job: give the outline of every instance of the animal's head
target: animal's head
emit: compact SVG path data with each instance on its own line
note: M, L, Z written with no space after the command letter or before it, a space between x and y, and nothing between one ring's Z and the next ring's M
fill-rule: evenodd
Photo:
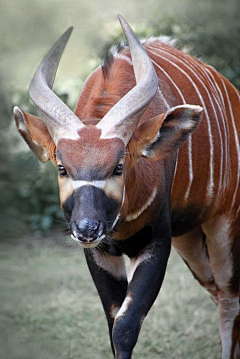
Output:
M93 119L92 124L84 124L84 119L80 120L53 92L52 88L59 61L72 30L71 28L62 36L45 57L36 71L30 85L30 97L40 111L42 119L24 112L17 107L13 108L17 126L20 133L31 148L43 163L50 159L58 168L59 174L58 178L61 204L66 218L69 223L73 239L87 247L96 246L116 224L118 220L125 196L125 182L128 169L136 164L139 158L143 156L153 159L162 159L178 149L189 133L191 133L198 123L202 109L197 106L178 106L167 111L138 125L139 120L155 95L158 89L158 80L152 63L146 52L125 20L120 17L120 21L127 39L131 54L136 82L135 86L113 106L102 119Z

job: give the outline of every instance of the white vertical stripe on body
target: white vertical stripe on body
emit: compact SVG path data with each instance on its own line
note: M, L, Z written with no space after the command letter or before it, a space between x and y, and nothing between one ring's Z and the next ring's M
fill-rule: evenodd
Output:
M148 47L148 49L152 54L157 56L163 59L167 62L168 62L179 71L187 78L194 88L198 96L202 106L204 109L205 115L207 120L208 130L210 149L210 158L209 169L210 173L209 178L207 192L209 199L212 199L214 187L214 150L212 132L210 120L208 112L206 107L205 102L196 84L186 71L185 72L182 68L172 61L157 53L153 51L154 50L158 50L153 47L152 51L152 45L150 50Z
M188 149L189 169L189 181L185 195L185 200L186 202L189 196L193 180L193 176L192 157L192 135L190 134L188 138ZM173 80L170 76L156 61L152 60L153 64L162 71L160 72L163 73L171 83L174 87L179 95L183 104L186 104L186 101L180 89ZM173 180L173 184L174 182L177 170L178 160L178 152L177 155L176 162Z
M177 56L172 54L170 50L167 50L163 49L162 52L164 52L170 55L171 57L175 58L180 62L185 65L185 67L195 74L195 76L201 84L205 90L210 101L215 117L217 125L220 141L221 152L220 165L220 171L219 182L217 198L219 200L221 200L221 195L220 191L222 190L223 172L223 142L220 125L219 122L217 112L215 106L216 103L221 114L220 106L215 97L214 96L215 102L214 101L212 97L213 96L209 91L203 80L207 80L210 85L209 79L205 72L204 71L204 66L197 65L197 69L195 63L192 58L189 58L187 62L184 57Z
M225 164L224 175L224 179L223 194L225 190L226 190L228 182L228 177L230 168L229 166L230 162L229 151L229 142L230 144L229 137L229 130L228 121L226 113L226 109L225 102L223 97L222 92L212 73L211 72L207 66L205 69L209 75L213 80L215 85L216 92L218 95L219 101L221 104L220 108L222 109L221 114L222 112L222 121L224 129L225 141ZM221 79L220 78L217 72L215 72L219 79Z
M227 99L232 124L233 128L235 142L236 146L236 150L238 159L238 163L237 178L236 187L234 192L232 204L231 209L232 209L235 203L237 193L239 189L240 168L240 152L239 139L236 126L231 104L228 92L225 84L223 80L224 79L221 79L224 89Z

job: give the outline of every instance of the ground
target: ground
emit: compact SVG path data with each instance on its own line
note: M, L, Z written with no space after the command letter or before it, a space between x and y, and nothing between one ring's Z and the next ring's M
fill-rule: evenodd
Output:
M65 243L69 241L60 234L54 234L51 238L35 239L28 237L23 239L0 242L1 269L0 298L1 303L0 324L1 339L0 346L0 358L7 359L112 359L109 343L108 332L105 317L97 294L87 268L82 250L70 247ZM189 358L194 359L220 359L220 343L218 335L216 307L208 295L193 278L191 274L176 252L172 251L164 284L157 300L144 323L134 353L133 358L141 359L145 358L152 359L162 358L173 359Z

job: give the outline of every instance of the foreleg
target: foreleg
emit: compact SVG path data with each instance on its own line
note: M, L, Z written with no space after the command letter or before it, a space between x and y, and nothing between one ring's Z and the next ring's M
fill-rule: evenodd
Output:
M157 295L159 292L164 277L171 246L171 239L170 236L161 240L154 238L151 242L139 255L132 259L133 263L132 277L130 280L126 296L120 309L116 316L113 328L113 341L117 359L130 359L131 357L132 351L136 343L142 323L155 300Z
M128 285L126 272L124 260L122 255L112 255L97 248L89 250L90 249L85 250L85 254L87 261L88 266L94 282L97 289L107 318L109 330L110 339L113 353L115 355L112 339L112 330L115 317L123 302L126 294Z

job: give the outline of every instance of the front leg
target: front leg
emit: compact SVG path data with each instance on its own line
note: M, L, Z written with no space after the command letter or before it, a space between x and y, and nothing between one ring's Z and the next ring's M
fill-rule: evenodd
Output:
M158 294L164 277L171 246L171 236L169 235L161 239L156 234L147 246L141 251L140 255L134 258L132 278L130 281L125 299L115 319L113 330L113 340L116 356L117 359L130 359L131 357L132 351L136 343L142 323Z
M98 248L92 249L85 249L85 254L87 261L88 266L94 282L99 294L108 322L109 332L112 350L115 356L115 353L112 338L112 330L115 317L123 302L126 295L128 285L126 271L125 267L125 263L120 251L116 251L111 254Z

